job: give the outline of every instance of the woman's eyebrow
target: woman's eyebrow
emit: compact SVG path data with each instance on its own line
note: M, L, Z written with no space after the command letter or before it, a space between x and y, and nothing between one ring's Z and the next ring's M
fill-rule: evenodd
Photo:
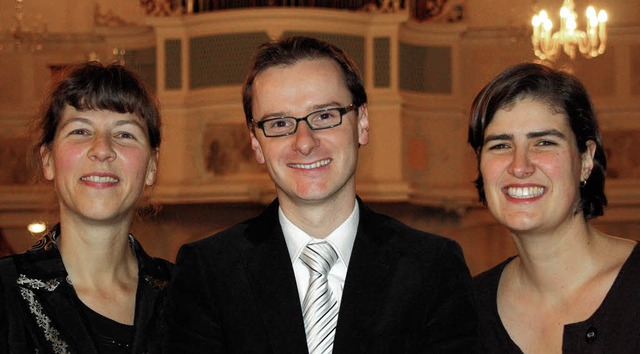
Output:
M116 122L115 126L119 126L130 125L128 124L134 125L140 128L140 129L144 129L143 125L138 121L133 119L129 120L120 120Z
M59 127L62 128L72 123L82 123L91 125L91 120L85 118L79 117L73 117L75 118L70 118L60 123Z
M515 137L511 134L493 134L485 137L484 141L484 145L485 144L491 141L500 140L513 140L514 138Z
M550 129L546 130L537 132L531 132L527 134L527 138L537 138L547 136L554 136L559 138L566 139L566 135L559 131L555 129Z

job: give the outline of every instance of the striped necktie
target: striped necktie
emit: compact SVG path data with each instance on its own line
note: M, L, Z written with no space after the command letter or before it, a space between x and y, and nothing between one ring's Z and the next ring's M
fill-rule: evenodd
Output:
M303 312L304 322L308 347L310 354L323 354L332 352L334 338L338 315L338 305L337 301L328 285L328 280L327 275L332 267L338 259L338 255L331 245L326 242L308 244L300 256L301 261L310 269L310 280L309 287L303 302Z

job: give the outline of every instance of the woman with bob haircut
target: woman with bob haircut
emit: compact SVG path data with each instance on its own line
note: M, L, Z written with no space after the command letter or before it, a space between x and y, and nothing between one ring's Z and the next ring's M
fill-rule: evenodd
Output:
M527 63L514 66L501 73L482 89L473 102L470 118L468 140L478 159L478 177L475 182L481 201L486 204L498 222L508 228L519 254L475 277L480 321L480 336L485 353L640 353L640 249L635 242L602 233L589 224L589 220L601 215L607 202L604 192L606 160L592 103L583 84L572 75L539 64Z
M41 176L53 183L59 207L59 224L54 226L27 252L0 259L0 353L158 353L161 328L160 313L172 266L169 262L151 257L145 253L140 244L129 232L137 205L145 187L153 184L156 178L160 140L160 117L156 101L134 73L117 64L105 66L94 61L73 67L54 83L51 91L34 126L33 158Z

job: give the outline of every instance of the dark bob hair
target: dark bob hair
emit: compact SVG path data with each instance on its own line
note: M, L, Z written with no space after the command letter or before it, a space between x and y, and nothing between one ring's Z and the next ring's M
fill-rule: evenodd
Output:
M251 128L253 117L252 111L253 85L257 75L269 68L279 66L291 66L302 60L318 59L325 58L333 60L338 63L342 71L344 81L352 96L352 103L357 107L367 103L367 97L360 73L354 62L346 54L343 50L334 45L311 37L299 36L292 36L265 43L261 45L253 57L249 72L242 87L243 105L247 125Z
M133 114L146 124L150 147L157 150L161 142L161 123L158 105L156 98L146 87L144 83L136 74L119 64L104 65L98 62L86 62L69 68L63 72L59 78L53 82L50 91L32 128L36 138L31 153L32 163L40 167L40 147L50 147L54 140L61 117L67 104L79 111L98 110L105 110L120 113L129 113Z
M481 202L486 203L482 174L480 170L480 162L485 130L498 110L510 107L522 99L527 98L548 104L550 108L564 114L576 139L578 149L581 154L587 150L587 141L594 141L596 145L593 168L586 182L580 189L581 202L576 213L582 211L585 218L589 219L603 215L607 200L604 191L606 164L606 158L593 105L584 85L573 75L536 63L523 63L509 68L497 76L482 89L473 101L470 116L468 135L468 142L476 153L478 164L478 176L475 183Z

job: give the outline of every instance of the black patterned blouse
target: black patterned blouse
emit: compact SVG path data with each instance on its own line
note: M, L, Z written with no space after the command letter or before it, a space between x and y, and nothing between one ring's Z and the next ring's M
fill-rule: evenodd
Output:
M29 251L0 259L0 335L0 353L65 353L100 354L103 350L93 326L67 277L67 273L55 241L60 236L58 224L44 238ZM145 253L138 241L130 235L130 244L138 260L139 278L132 340L128 344L127 353L158 353L160 337L164 329L161 320L161 312L173 265L167 261L151 257Z

